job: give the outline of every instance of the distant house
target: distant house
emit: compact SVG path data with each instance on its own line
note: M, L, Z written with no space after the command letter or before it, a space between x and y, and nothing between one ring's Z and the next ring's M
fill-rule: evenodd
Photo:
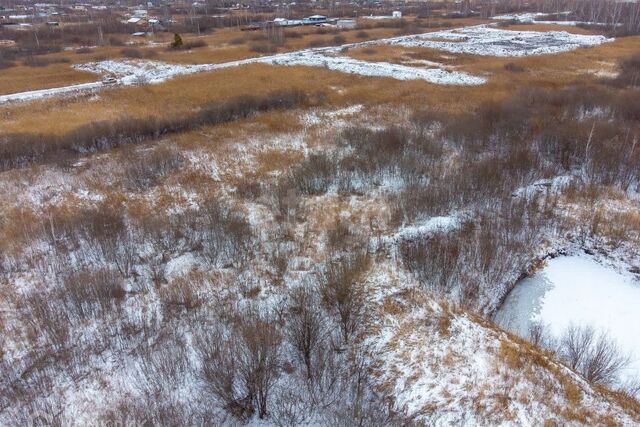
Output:
M337 20L336 25L338 28L351 29L356 28L357 25L355 20L351 19L341 19Z
M319 24L326 23L327 21L327 17L323 15L313 15L303 19L304 24L311 24L311 25L315 24Z
M400 11L393 11L392 14L392 18L397 19L403 18L402 17L402 12Z

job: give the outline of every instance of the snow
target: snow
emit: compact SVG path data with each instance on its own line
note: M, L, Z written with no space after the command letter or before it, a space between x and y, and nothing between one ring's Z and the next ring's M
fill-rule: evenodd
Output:
M384 62L370 62L342 56L327 56L314 51L303 51L295 53L278 55L266 61L259 61L277 65L323 67L332 70L352 74L377 77L387 77L399 80L424 80L431 83L449 85L479 85L485 83L486 79L468 74L463 72L449 71L437 68L430 69L418 68Z
M501 325L523 336L527 336L529 328L535 322L546 326L554 337L558 337L572 324L577 326L588 325L614 339L622 350L632 356L632 364L623 375L629 378L636 377L640 378L640 330L635 326L640 324L640 280L631 273L618 271L612 267L602 265L589 255L580 254L555 258L549 261L545 267L533 276L525 279L518 283L496 315L496 321Z
M613 40L600 35L586 35L572 34L565 31L549 31L545 32L531 31L515 31L492 28L486 25L478 25L469 27L410 36L405 36L387 40L386 44L414 47L432 48L457 53L504 57L520 57L533 55L552 54L574 50L581 47L595 46Z
M76 69L97 74L108 75L117 78L121 84L128 85L138 83L142 77L146 83L156 83L161 82L178 75L189 74L202 71L203 67L198 65L187 65L163 63L159 61L141 60L106 60L73 66Z
M0 104L15 101L29 101L59 95L78 93L83 92L101 89L103 85L99 82L93 82L91 83L87 83L55 88L30 91L4 95L0 95Z

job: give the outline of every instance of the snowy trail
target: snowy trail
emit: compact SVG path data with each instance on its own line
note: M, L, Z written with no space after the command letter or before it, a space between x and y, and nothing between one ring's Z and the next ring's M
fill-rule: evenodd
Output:
M434 84L453 85L480 85L486 83L486 78L448 69L440 64L432 63L429 68L415 67L384 62L369 62L341 55L344 50L375 45L393 45L434 48L454 53L463 53L487 56L514 57L557 53L605 43L612 40L602 36L577 35L562 31L539 32L502 30L485 25L479 25L416 35L411 35L346 44L338 46L315 48L216 64L183 65L146 60L106 60L73 66L79 70L116 78L116 84L104 85L99 81L95 82L5 95L0 95L0 104L18 101L28 101L66 94L76 94L111 87L159 83L180 75L185 75L258 63L274 65L323 67L335 71L373 77L385 77L400 80L423 80Z
M105 86L99 81L89 83L79 84L62 87L29 91L4 95L0 95L0 104L15 101L27 101L45 98L51 96L90 91L95 90L99 90Z

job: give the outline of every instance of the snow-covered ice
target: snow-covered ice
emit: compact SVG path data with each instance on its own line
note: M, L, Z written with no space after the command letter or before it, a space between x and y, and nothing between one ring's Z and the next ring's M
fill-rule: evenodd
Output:
M526 337L530 326L534 323L545 325L553 336L558 337L572 324L577 326L588 325L614 339L622 350L633 358L631 365L623 375L628 378L640 377L640 309L640 280L631 273L618 271L612 267L602 265L592 257L584 254L552 258L544 268L531 277L522 280L513 289L496 315L495 320L504 327Z

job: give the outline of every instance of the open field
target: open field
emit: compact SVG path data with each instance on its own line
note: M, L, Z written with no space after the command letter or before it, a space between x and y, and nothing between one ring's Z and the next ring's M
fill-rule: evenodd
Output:
M171 4L165 9L148 9L172 29L139 38L123 20L135 12L122 7L101 15L100 33L84 13L65 14L63 46L56 45L57 30L39 26L42 54L13 52L0 75L0 143L0 371L0 425L31 425L34 412L48 425L109 424L251 426L382 426L519 425L632 426L640 424L640 386L634 330L601 331L590 327L623 328L632 318L640 283L640 35L612 35L618 27L535 23L527 17L584 21L586 12L512 17L497 20L479 18L503 12L504 5L476 3L477 17L460 5L404 4L402 19L357 19L357 28L339 30L333 23L282 28L268 23L256 30L248 24L285 14L274 5L262 5L233 10ZM344 16L389 16L398 5L364 7L343 4ZM294 17L333 13L303 4L290 6ZM518 328L494 316L507 308ZM587 261L593 280L574 270ZM91 82L85 91L63 88ZM33 49L24 35L19 49ZM23 92L50 89L32 96Z

